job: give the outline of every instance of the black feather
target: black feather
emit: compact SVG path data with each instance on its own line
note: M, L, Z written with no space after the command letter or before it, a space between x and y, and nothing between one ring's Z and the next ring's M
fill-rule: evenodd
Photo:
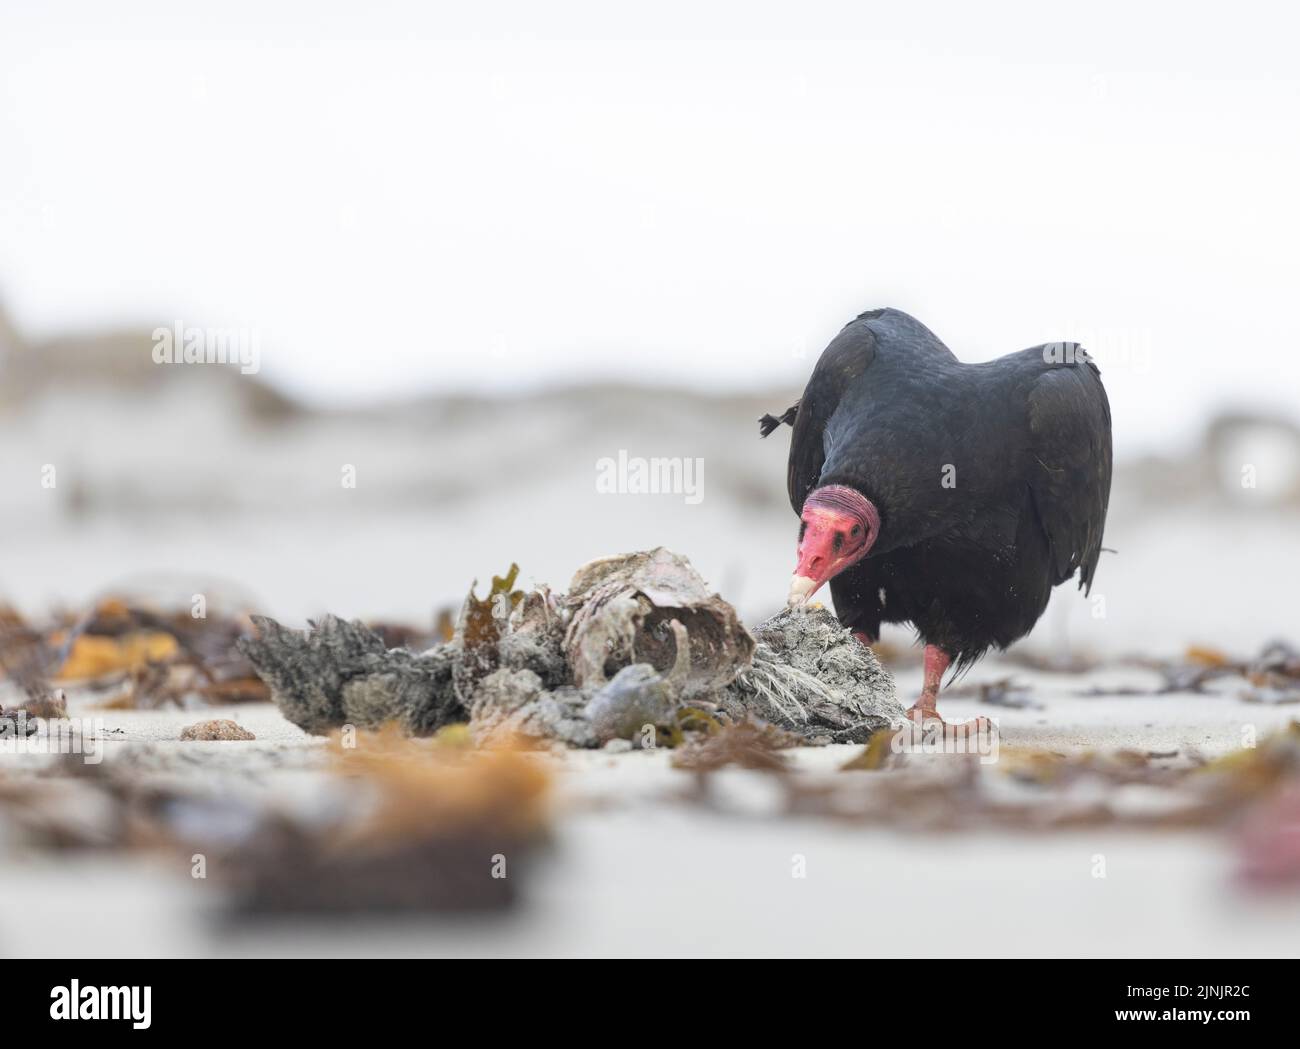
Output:
M765 438L777 429L783 423L793 426L799 409L799 402L797 402L778 417L768 414L763 415L760 419L760 437Z

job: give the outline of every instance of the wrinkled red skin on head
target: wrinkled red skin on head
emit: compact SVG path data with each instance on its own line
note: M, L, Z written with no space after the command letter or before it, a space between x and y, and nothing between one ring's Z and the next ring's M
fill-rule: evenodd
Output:
M798 548L795 574L815 581L818 587L867 555L879 532L879 515L874 505L858 492L843 486L830 486L813 491L805 502L801 516L803 526Z

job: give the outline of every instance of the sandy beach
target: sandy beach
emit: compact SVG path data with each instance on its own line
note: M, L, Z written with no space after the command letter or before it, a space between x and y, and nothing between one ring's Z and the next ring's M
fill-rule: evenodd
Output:
M597 751L538 756L554 773L554 842L528 871L524 895L512 910L485 918L455 917L229 921L223 914L221 890L190 877L188 865L125 857L0 853L11 898L28 901L8 917L0 943L8 956L190 955L577 956L589 955L1164 956L1291 955L1300 902L1294 894L1247 893L1236 881L1234 838L1223 831L1115 828L938 831L854 826L819 817L782 817L768 776L743 769L718 773L711 806L690 799L691 773L671 768L669 751L616 754ZM998 719L1002 746L1072 753L1121 748L1160 755L1169 764L1239 749L1245 727L1262 735L1285 725L1295 709L1244 703L1230 693L1101 698L1078 696L1081 688L1151 685L1150 672L1111 669L1082 676L1041 674L991 663L971 675L975 682L1011 673L1030 687L1040 710L1003 710L969 699L949 700L954 719L989 714ZM74 702L71 714L100 719L105 761L161 782L201 782L207 790L278 804L307 804L322 782L322 744L288 724L269 703L190 711L104 711ZM837 770L863 748L836 745L792 751L796 776L811 783L856 776L871 791L871 778L900 772L845 773ZM232 718L258 736L255 742L178 742L181 727L208 716ZM4 756L6 776L32 772L52 759L38 754ZM918 674L905 671L898 681L903 691L919 685ZM1005 780L1007 774L994 762L979 774ZM1138 790L1125 804L1159 804ZM1105 877L1094 874L1098 856L1105 858ZM791 876L801 857L806 874Z

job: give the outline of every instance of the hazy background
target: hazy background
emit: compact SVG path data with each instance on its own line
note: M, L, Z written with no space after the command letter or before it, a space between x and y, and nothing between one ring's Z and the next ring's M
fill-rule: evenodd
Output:
M8 3L0 14L0 475L4 490L0 593L27 606L69 601L155 575L186 600L198 577L218 577L278 612L421 615L516 559L530 577L561 585L588 556L662 542L687 552L749 616L772 610L792 566L794 520L783 500L787 432L760 445L753 419L796 398L822 346L857 311L889 303L915 313L969 361L1060 338L1082 339L1103 366L1121 467L1099 586L1109 603L1102 618L1076 597L1035 635L1098 642L1260 641L1288 606L1269 586L1300 569L1294 542L1300 457L1293 423L1300 371L1291 312L1300 280L1300 89L1293 8L1236 3L1231 20L1177 4L1098 3L1043 13L1037 4L546 4L258 3L177 11L165 3ZM152 365L149 331L176 323L248 327L261 341L261 374ZM596 496L593 461L618 454L704 457L706 499ZM1241 465L1257 466L1259 489L1242 492ZM43 465L59 467L57 489L39 486ZM357 489L340 489L342 465L357 467Z

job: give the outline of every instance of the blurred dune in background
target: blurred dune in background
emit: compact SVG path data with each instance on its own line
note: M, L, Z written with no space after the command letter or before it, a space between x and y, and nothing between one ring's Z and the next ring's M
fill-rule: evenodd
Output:
M575 567L600 554L663 545L685 553L748 620L767 615L783 602L797 527L785 495L786 427L764 442L757 437L757 417L795 402L799 389L729 395L627 385L572 385L501 396L427 395L356 410L320 410L302 404L235 366L154 364L150 330L80 333L32 344L0 313L0 474L4 487L0 598L27 608L83 603L102 591L139 589L162 601L187 604L193 591L220 591L292 621L330 610L346 616L404 617L423 624L441 607L459 601L470 583L519 562L524 579L564 587ZM1175 456L1123 458L1118 463L1104 558L1091 601L1063 586L1034 634L1022 644L1120 653L1199 642L1253 651L1274 635L1298 636L1289 587L1300 574L1300 428L1292 418L1256 413L1247 406L1206 418L1200 439ZM620 454L703 459L703 500L691 506L682 495L600 494L595 461ZM41 486L45 466L55 467L55 487ZM346 467L355 468L356 488L342 484Z

